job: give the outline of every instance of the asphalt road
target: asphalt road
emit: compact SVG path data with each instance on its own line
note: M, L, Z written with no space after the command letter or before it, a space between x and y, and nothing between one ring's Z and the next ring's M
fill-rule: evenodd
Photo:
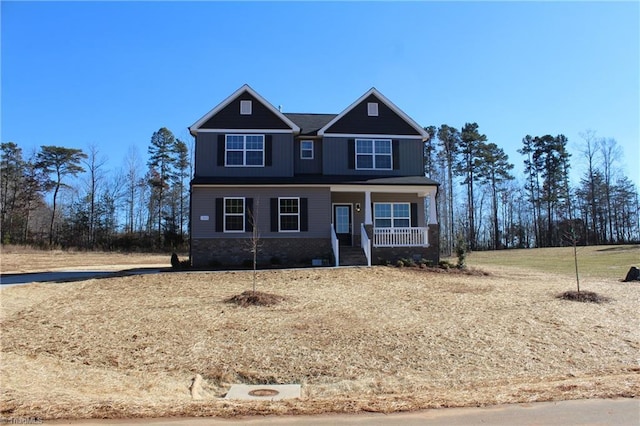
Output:
M640 399L595 399L593 400L579 400L505 405L482 408L459 408L435 409L409 413L384 414L334 415L302 416L276 416L248 417L236 419L200 418L174 418L152 419L68 421L54 421L45 423L80 425L119 425L132 424L136 425L199 426L209 425L216 426L294 425L315 426L348 425L387 426L397 425L408 426L446 426L469 425L514 426L532 426L536 425L555 426L594 426L598 425L625 426L640 426Z

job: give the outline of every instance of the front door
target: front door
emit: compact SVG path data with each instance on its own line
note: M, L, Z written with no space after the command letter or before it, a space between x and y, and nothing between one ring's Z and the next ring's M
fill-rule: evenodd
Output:
M336 235L341 245L350 246L352 245L352 208L350 204L335 204L333 208L334 224Z

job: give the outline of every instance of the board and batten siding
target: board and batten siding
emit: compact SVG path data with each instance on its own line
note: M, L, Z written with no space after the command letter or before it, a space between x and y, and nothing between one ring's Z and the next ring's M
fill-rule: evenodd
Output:
M256 213L259 233L261 238L330 238L331 212L331 194L329 188L289 187L267 187L245 188L215 187L196 186L192 188L192 238L249 238L251 233L216 232L216 198L233 197L239 197L252 198L254 209ZM279 197L294 197L307 198L308 231L302 232L271 232L271 199Z
M294 164L294 171L295 175L312 174L322 174L322 142L317 139L313 141L313 159L302 159L300 150L301 140L312 140L303 138L295 141Z
M208 177L206 176L227 177L293 177L293 135L288 133L257 133L271 136L271 164L263 167L227 167L218 165L219 140L218 136L232 133L201 132L197 136L195 154L195 176ZM250 132L238 132L238 134L253 134ZM224 158L221 163L224 164Z
M355 140L356 137L349 138L341 137L329 137L325 136L322 146L323 174L328 175L365 175L388 176L424 176L423 151L423 142L418 139L402 139L388 138L393 141L397 141L397 158L393 159L394 164L397 164L398 169L388 170L356 170L354 166L350 167L350 157L356 154L349 148L350 140Z

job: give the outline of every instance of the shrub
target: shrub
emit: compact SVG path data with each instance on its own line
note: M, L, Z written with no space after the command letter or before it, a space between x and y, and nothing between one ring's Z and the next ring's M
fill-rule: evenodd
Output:
M455 249L458 260L456 267L459 269L464 269L466 266L466 259L467 247L463 237L460 234L457 239L456 245Z
M405 266L405 265L404 261L400 259L401 260L397 260L396 265L396 267L401 268Z
M181 269L181 263L176 253L175 252L171 254L171 263L172 269Z
M447 270L452 268L456 266L451 263L451 262L445 260L441 260L438 265L439 265L440 268Z

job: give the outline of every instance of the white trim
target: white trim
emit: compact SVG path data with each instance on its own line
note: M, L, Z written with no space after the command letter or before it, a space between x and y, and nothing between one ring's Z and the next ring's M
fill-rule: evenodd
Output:
M411 220L411 202L373 202L373 223L374 229L385 229L404 228L408 228L412 227ZM394 205L406 205L410 208L408 209L409 217L403 217L401 216L396 219L400 220L409 220L409 226L401 226L397 227L393 225L396 218L394 215ZM391 205L390 216L388 217L381 217L383 218L376 217L375 210L376 205ZM376 219L391 220L391 226L376 226Z
M314 158L314 149L315 151L314 141L312 140L302 139L304 140L300 140L300 159L303 160L313 160ZM303 154L302 143L307 142L311 143L311 157L303 157L302 152ZM308 152L308 149L303 150Z
M300 132L300 128L292 121L288 118L277 108L272 105L264 98L252 89L249 85L245 84L225 99L197 121L191 126L189 128L190 133L194 136L196 135L202 125L221 110L228 105L240 95L245 92L249 93L251 95L273 113L281 120L290 127L293 132L296 133Z
M300 197L278 197L278 232L286 233L301 232L300 227L301 229L301 212ZM281 215L288 216L297 216L298 220L298 230L281 230ZM293 199L297 200L298 204L298 211L296 214L292 213L281 213L281 207L280 202L284 199L292 200Z
M243 167L241 168L250 167L265 167L265 153L266 149L265 144L266 144L265 135L259 134L226 134L225 137L224 163L224 167L226 168ZM246 149L246 136L262 136L262 150L252 149ZM243 136L243 149L233 149L229 150L227 147L228 141L229 136ZM247 152L259 152L262 151L262 164L257 165L253 164L246 164ZM243 164L228 164L227 161L228 157L227 156L228 151L237 152L243 152Z
M206 133L236 133L240 132L245 134L258 133L262 134L266 133L281 134L279 133L286 134L293 133L293 130L281 129L234 129L230 128L228 129L201 129L197 132Z
M407 135L385 134L368 134L334 133L324 133L323 137L350 138L366 138L373 139L371 138L384 139L414 139L423 140L422 136L412 135Z
M384 170L386 171L393 170L393 143L391 139L377 139L369 138L367 139L363 138L359 138L354 140L355 146L355 156L354 160L355 170ZM358 141L372 141L372 153L358 153ZM358 167L358 155L371 155L372 159L372 167ZM376 167L376 156L388 156L390 159L390 165L388 168ZM376 146L376 142L389 142L389 153L375 153Z
M245 233L246 209L246 197L223 197L223 233ZM227 230L226 227L227 223L226 220L227 216L239 216L242 215L242 230ZM226 213L226 203L227 199L232 200L242 199L242 210L243 210L241 214L237 213Z
M335 207L336 205L341 206L349 206L350 208L350 219L351 229L350 233L351 237L351 246L355 245L354 244L354 233L355 235L354 228L354 207L353 203L347 203L335 202L337 203L332 203L332 215L334 230L335 230L336 221L335 212Z
M193 184L192 187L206 188L210 187L215 188L281 188L329 188L331 192L364 192L369 191L373 193L413 193L422 198L428 196L436 191L438 185L361 185L339 184L245 184Z
M323 127L316 133L322 137L328 129L341 119L356 106L359 104L371 95L375 96L388 107L418 132L422 139L425 140L429 138L429 134L416 122L383 95L374 87L373 87Z

